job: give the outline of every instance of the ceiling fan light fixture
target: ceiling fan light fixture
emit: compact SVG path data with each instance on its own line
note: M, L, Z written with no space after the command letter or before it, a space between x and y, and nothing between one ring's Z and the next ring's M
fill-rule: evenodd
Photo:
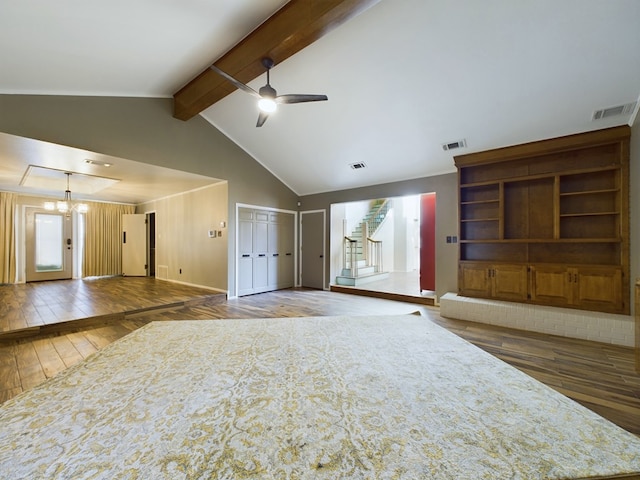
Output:
M276 101L272 98L263 98L258 101L258 106L261 111L267 113L272 113L276 111L277 109L277 105Z
M328 100L327 95L303 94L296 94L278 95L276 90L270 84L270 70L274 64L273 60L269 58L262 58L262 65L266 68L267 78L267 83L257 91L245 84L239 81L219 68L215 65L210 66L211 69L226 79L237 88L257 98L258 100L258 107L260 111L256 127L261 127L268 118L269 114L275 112L277 108L277 104L291 104L322 101Z

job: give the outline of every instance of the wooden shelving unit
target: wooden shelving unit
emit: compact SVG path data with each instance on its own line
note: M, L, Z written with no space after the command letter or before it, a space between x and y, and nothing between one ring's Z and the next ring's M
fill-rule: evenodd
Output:
M459 294L617 313L629 313L629 236L628 211L629 127L624 126L603 130L455 157L459 181Z

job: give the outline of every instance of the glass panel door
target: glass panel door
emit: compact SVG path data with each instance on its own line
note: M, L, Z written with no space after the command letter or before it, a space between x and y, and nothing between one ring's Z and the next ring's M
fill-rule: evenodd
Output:
M51 214L35 213L35 268L36 272L49 272L60 271L64 269L63 253L63 226L64 218L59 215Z
M27 239L26 280L30 281L68 279L71 278L72 266L72 243L71 239L72 223L72 216L66 216L62 213L47 212L36 209L27 209Z

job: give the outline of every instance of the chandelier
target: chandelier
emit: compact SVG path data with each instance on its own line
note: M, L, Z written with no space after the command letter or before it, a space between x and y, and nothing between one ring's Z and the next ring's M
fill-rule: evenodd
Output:
M67 217L70 216L72 211L76 211L79 213L86 213L88 210L88 205L83 203L75 203L72 201L70 188L69 185L70 176L73 175L69 172L64 172L67 177L67 189L65 190L64 199L60 201L54 202L49 201L44 203L44 208L51 211L56 210L61 213L65 213Z

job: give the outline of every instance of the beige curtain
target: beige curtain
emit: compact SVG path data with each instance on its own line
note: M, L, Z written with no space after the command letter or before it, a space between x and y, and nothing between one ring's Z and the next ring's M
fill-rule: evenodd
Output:
M15 231L14 214L18 195L13 193L4 192L0 192L0 263L1 267L0 272L0 283L15 283L16 279L16 263L15 240Z
M122 271L121 251L122 215L135 213L135 207L131 205L125 205L90 202L88 211L85 215L85 239L83 261L83 276L121 275Z

